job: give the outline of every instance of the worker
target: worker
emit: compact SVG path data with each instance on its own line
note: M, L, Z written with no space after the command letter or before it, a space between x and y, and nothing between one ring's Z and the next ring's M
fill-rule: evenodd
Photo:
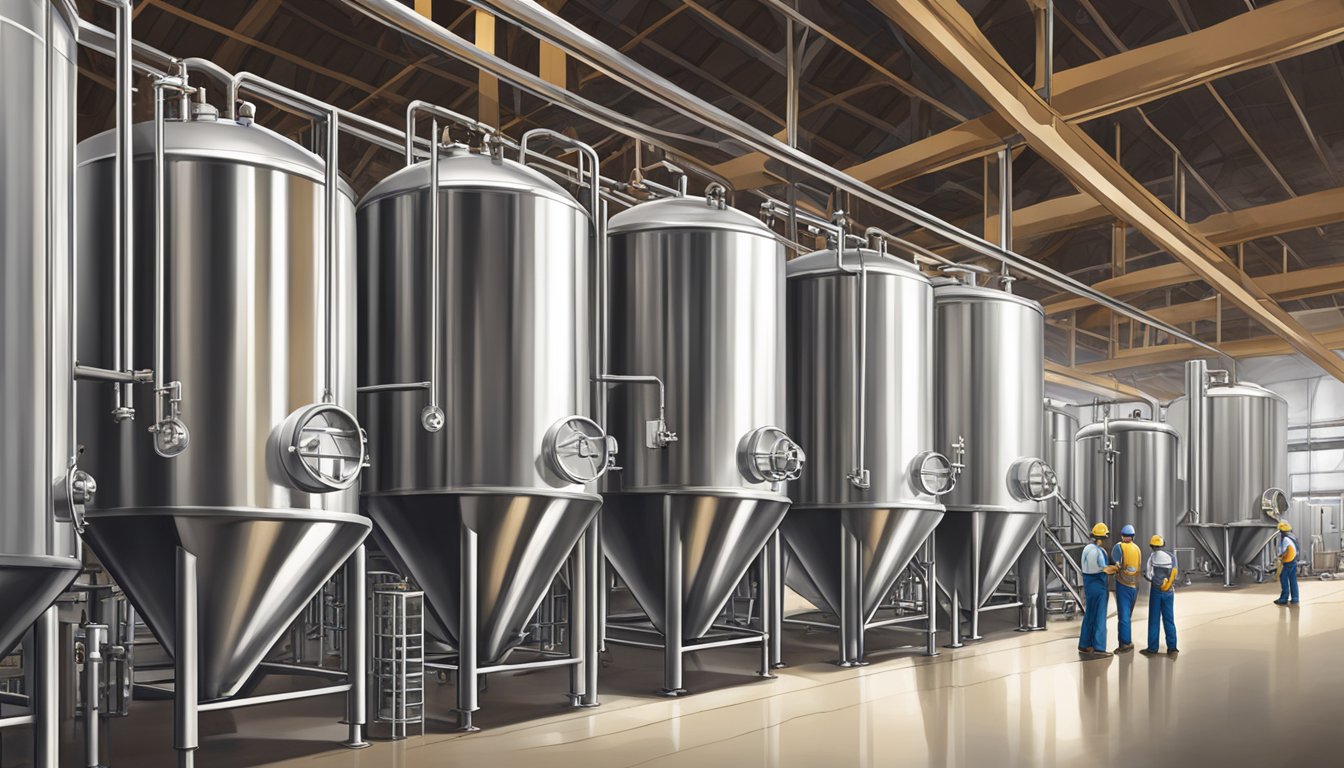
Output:
M1147 647L1139 652L1146 656L1157 655L1161 629L1165 629L1168 656L1175 657L1179 652L1174 617L1174 591L1178 570L1175 559L1166 549L1163 536L1153 535L1150 540L1151 553L1145 572L1145 579L1151 583L1149 602Z
M1115 590L1117 603L1119 644L1115 653L1126 653L1133 650L1131 627L1132 612L1137 599L1137 589L1140 572L1141 558L1141 550L1133 542L1135 531L1133 524L1125 524L1121 530L1121 540L1112 548L1111 561L1117 568Z
M1282 521L1277 525L1280 532L1280 540L1278 550L1278 559L1280 570L1281 593L1279 599L1274 602L1279 605L1298 605L1299 597L1297 576L1298 556L1297 540L1292 533L1292 525L1287 521Z
M1091 533L1093 541L1084 548L1081 558L1081 569L1084 575L1085 601L1084 613L1078 651L1087 659L1107 658L1112 655L1106 651L1106 619L1108 598L1107 575L1114 574L1118 569L1110 563L1104 545L1110 534L1108 525L1099 522L1093 526Z

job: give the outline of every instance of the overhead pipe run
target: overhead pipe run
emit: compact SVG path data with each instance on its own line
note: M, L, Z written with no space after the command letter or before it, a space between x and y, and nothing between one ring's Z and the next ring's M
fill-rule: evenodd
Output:
M1219 356L1224 355L1213 346L1126 303L1099 292L1073 278L986 241L825 164L691 94L530 0L469 0L472 5L507 19L630 89L663 103L675 105L706 125L775 160L836 186L974 253L1004 263L1023 274L1089 300ZM646 132L654 129L636 125L627 117L589 101L483 51L449 31L392 0L344 0L372 17L548 100L617 130Z

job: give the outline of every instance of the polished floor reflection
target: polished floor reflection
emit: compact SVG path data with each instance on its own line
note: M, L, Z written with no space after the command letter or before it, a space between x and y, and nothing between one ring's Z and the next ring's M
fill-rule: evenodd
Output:
M441 766L670 767L867 766L1234 765L1339 764L1338 695L1344 688L1344 582L1304 582L1302 606L1289 609L1271 605L1278 585L1251 585L1227 591L1212 585L1186 589L1176 598L1182 653L1178 659L1130 655L1082 664L1075 653L1078 621L1057 621L1045 632L1023 634L999 627L982 642L926 660L907 651L874 654L871 666L847 671L829 665L831 635L789 629L785 647L794 664L773 680L751 678L755 655L746 650L720 650L688 667L687 684L698 695L670 701L647 694L659 684L658 659L649 651L615 648L603 678L603 707L585 712L563 707L563 673L548 672L492 681L481 697L480 734L451 734L446 723L431 722L427 736L351 752L330 746L341 737L338 700L209 714L204 717L199 766L268 766L292 768L437 768ZM170 718L166 704L137 704L136 715L110 725L112 766L170 766ZM433 691L437 712L447 713L451 687ZM1141 645L1147 631L1143 604L1134 629ZM1113 616L1108 637L1116 644Z

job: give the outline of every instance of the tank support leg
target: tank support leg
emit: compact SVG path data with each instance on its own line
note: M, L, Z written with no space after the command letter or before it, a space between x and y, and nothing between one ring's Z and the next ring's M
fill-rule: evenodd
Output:
M981 575L980 570L980 560L982 548L982 526L977 525L973 527L972 542L972 565L971 596L969 638L973 642L982 639L979 630L979 609L983 601L980 594ZM975 513L979 515L983 513Z
M783 594L783 578L782 535L777 529L768 540L766 553L773 586L768 594L771 601L771 619L769 643L771 667L777 669L786 666L782 660Z
M760 650L760 665L758 673L761 677L773 678L771 646L776 631L774 617L774 604L773 593L778 587L775 571L770 556L770 545L768 540L757 556L759 576L757 599L761 631Z
M863 665L863 625L861 567L858 541L844 522L842 513L842 522L840 529L841 569L841 585L839 627L840 643L840 657L837 663L841 668Z
M95 623L85 623L85 683L84 687L85 765L89 768L103 768L100 758L101 678L102 674L104 635L108 629L106 625ZM90 594L90 604L100 600L98 596Z
M60 712L57 692L59 687L59 629L57 607L52 605L38 619L34 626L34 669L31 679L33 683L32 692L34 751L33 768L56 768L59 764L59 738Z
M674 519L670 500L665 499L663 509L664 567L665 590L664 645L664 686L660 694L666 696L680 696L687 692L683 685L683 626L684 590L683 545L680 528Z
M954 649L963 647L962 634L962 617L961 613L959 592L954 587L950 592L950 608L949 612L951 637L949 644L945 647Z
M1224 542L1224 551L1225 555L1224 566L1224 588L1230 588L1234 586L1233 582L1236 569L1236 565L1233 559L1230 532L1230 528L1223 526Z
M929 657L937 656L937 613L938 609L935 552L935 535L932 531L926 540L924 547L925 551L924 584L925 609L927 614L927 641L925 655Z
M594 519L575 548L574 569L570 607L570 640L572 652L580 656L580 663L571 667L571 704L578 707L598 707L597 688L600 645L599 613L600 605L598 597L601 587L600 550L598 520Z
M595 522L598 545L598 561L597 565L598 581L597 587L598 647L600 652L607 652L607 605L610 586L610 578L604 551L601 545L601 526L602 516L600 510Z
M366 688L368 675L367 662L367 554L366 545L360 544L346 564L346 611L345 650L348 681L351 687L347 695L347 715L348 735L342 746L352 749L362 749L371 745L364 739L364 727L367 721L367 695Z
M459 616L457 698L458 731L469 732L480 730L472 722L472 715L478 708L478 632L477 533L466 524L461 523Z
M179 768L193 768L195 752L199 745L198 725L199 715L198 664L197 557L179 546L176 551L176 579L177 583L175 676L174 695L174 747L177 752Z

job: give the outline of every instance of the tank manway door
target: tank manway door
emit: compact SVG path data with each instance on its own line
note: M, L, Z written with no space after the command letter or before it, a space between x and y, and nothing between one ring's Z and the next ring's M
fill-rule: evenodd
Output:
M341 407L330 404L312 404L299 409L290 415L278 429L278 445L280 462L293 486L308 493L325 493L344 490L353 486L367 461L366 440L363 430L353 415Z
M543 440L543 453L548 468L566 484L587 484L601 477L612 465L617 449L615 439L607 435L601 427L590 419L579 416L570 416L559 421L549 429Z
M1056 473L1044 460L1037 458L1022 458L1014 462L1009 472L1009 489L1013 496L1020 501L1043 501L1054 496L1058 488L1058 479Z
M755 483L767 482L775 485L797 479L801 474L806 458L802 448L777 427L768 426L756 429L745 436L739 447L739 468L744 477Z
M913 487L922 493L933 496L939 496L947 494L955 487L957 479L957 469L951 460L940 452L930 450L918 454L910 464L910 480Z

